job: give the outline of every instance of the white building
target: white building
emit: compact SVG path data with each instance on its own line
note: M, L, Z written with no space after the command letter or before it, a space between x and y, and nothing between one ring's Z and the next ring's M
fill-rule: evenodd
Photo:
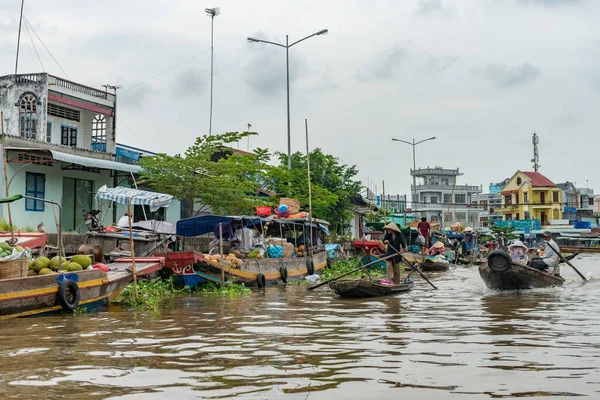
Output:
M479 225L479 212L478 207L473 205L474 196L482 192L481 186L474 186L466 184L458 184L457 177L463 175L458 169L445 169L441 167L427 168L411 170L411 174L418 179L422 179L421 183L412 188L413 194L416 189L417 201L413 206L413 212L432 221L437 221L447 225L453 222L462 222L471 225Z
M86 231L83 214L97 206L94 200L94 191L104 185L111 187L131 185L134 175L142 171L140 166L115 161L116 143L114 124L116 109L116 99L113 94L43 73L0 76L0 111L3 115L6 145L0 153L7 160L8 190L9 194L23 194L61 202L63 209L62 226L65 231ZM48 232L56 232L55 211L52 206L38 201L28 200L14 204L11 208L13 223L20 228L34 228L42 221ZM112 207L102 213L102 223L109 226L125 213L124 206ZM167 211L166 220L174 223L179 217L179 202L174 202ZM4 179L0 179L0 192L3 196L6 192ZM2 214L6 219L6 210L2 206Z

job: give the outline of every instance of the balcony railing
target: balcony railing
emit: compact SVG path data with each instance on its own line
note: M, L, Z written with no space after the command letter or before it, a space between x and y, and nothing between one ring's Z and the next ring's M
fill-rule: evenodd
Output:
M97 89L84 85L69 81L52 75L48 75L48 85L66 89L72 91L82 94L94 97L100 99L107 100L112 103L116 102L115 101L115 96L112 94L102 90Z
M454 170L455 169L433 168L420 168L415 170L411 169L411 175L419 176L426 175L443 175L458 176L463 174L460 173L458 168Z
M456 185L454 188L454 185L434 184L425 184L423 185L417 185L415 186L411 185L412 190L423 191L427 190L440 191L446 190L451 191L453 190L453 186L455 191L462 191L475 192L479 193L483 191L481 186L467 185Z

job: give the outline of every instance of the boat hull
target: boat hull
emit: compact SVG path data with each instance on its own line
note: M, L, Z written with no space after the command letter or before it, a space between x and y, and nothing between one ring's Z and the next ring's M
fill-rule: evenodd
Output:
M344 280L340 280L329 283L329 287L337 294L341 297L350 298L366 298L383 296L401 293L409 291L413 288L414 283L412 281L398 285L385 285L375 281L351 279Z
M560 248L561 252L572 253L600 253L600 247L596 247L574 246L560 246Z
M165 257L165 266L172 270L177 282L193 288L199 284L208 282L221 283L223 275L225 280L252 286L257 285L258 274L263 274L267 283L284 283L281 274L282 268L287 270L287 280L297 280L309 275L307 264L307 257L278 259L245 259L241 268L233 268L221 266L216 262L210 260L195 252L170 252L163 254L157 254L157 256ZM320 252L313 255L314 273L318 273L327 266L327 252Z
M541 288L557 286L561 286L564 282L563 278L554 276L530 267L517 264L510 264L510 266L505 272L498 272L490 268L487 263L483 263L479 268L479 272L482 279L488 288L499 290L518 290L536 288Z
M89 309L101 306L113 299L132 281L131 260L117 260L117 262L108 265L110 271L106 273L98 269L89 269L83 271L17 278L0 280L0 320L24 316L35 315L54 312L62 310L58 297L58 287L65 280L70 280L75 282L79 288L80 294L79 306L85 306ZM136 262L137 275L145 275L163 268L160 258L153 261Z
M441 272L448 271L450 266L450 262L439 262L433 261L427 256L411 252L401 253L407 260L413 263L418 263L422 271L427 272Z

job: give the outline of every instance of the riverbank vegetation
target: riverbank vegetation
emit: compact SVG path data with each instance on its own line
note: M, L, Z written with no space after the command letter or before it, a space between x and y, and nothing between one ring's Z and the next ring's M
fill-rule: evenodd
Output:
M329 267L324 269L320 277L321 282L332 279L349 272L359 267L361 262L358 259L354 258L349 260L337 260ZM385 278L385 269L377 267L367 267L370 276L374 279L378 279ZM368 278L368 276L364 268L363 268L343 278L350 279Z

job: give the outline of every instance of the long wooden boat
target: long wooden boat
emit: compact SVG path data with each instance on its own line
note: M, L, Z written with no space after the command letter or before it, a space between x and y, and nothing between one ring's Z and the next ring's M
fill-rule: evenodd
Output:
M406 252L401 254L409 261L413 263L418 263L422 271L427 272L443 272L448 270L450 266L449 262L434 261L435 257L432 257L420 254L410 252ZM407 268L410 269L410 267Z
M600 253L600 247L575 246L560 246L560 248L561 252L574 253L576 252L581 253Z
M327 265L327 253L323 251L313 255L312 262L310 257L270 259L245 259L240 269L221 265L216 261L211 260L200 253L183 251L185 252L177 252L157 253L156 255L165 258L165 266L172 271L178 284L193 288L200 284L209 282L221 283L223 275L225 280L252 286L262 287L268 283L285 283L289 280L297 280L309 275L321 272Z
M537 288L542 288L556 286L561 286L565 280L561 277L557 276L523 265L511 262L508 254L497 249L488 256L488 261L479 266L479 272L482 279L488 288L499 290L515 290Z
M78 306L85 306L89 309L97 308L116 298L133 278L131 258L115 260L115 263L109 264L107 273L97 269L88 269L83 271L17 278L5 279L0 280L0 320L18 317L49 313L64 310L70 311ZM165 259L155 258L136 258L136 270L139 277L161 269ZM79 291L79 300L77 303L73 297L73 291Z
M28 248L34 253L39 253L39 250L45 246L46 246L48 237L46 233L30 232L17 232L13 234L16 242L12 246L20 246L24 248ZM10 241L14 237L9 233L0 233L0 242Z
M382 296L396 294L410 291L413 287L414 283L412 279L409 278L397 285L383 284L378 281L372 281L364 279L348 279L335 281L329 283L329 287L337 294L342 297L349 298L365 298Z

